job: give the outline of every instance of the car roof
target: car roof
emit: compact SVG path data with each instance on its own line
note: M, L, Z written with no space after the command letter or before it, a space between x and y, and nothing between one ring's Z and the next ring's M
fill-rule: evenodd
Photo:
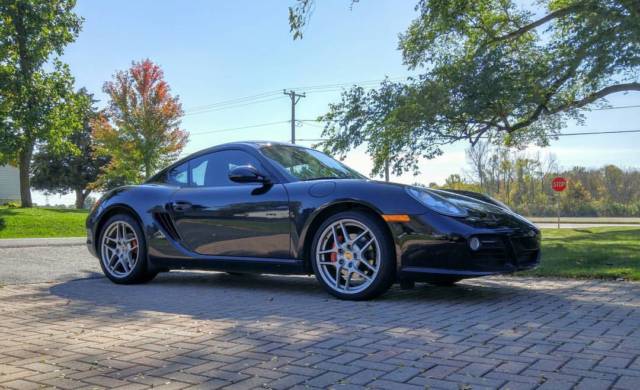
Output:
M298 148L310 149L306 147L285 142L267 141L239 141L235 142L231 142L217 145L207 148L201 150L184 157L171 165L175 165L181 162L200 155L220 150L227 149L235 148L242 149L250 148L254 149L258 149L264 146L276 145L281 146L299 147Z
M269 141L240 141L221 144L209 147L190 154L178 160L166 167L162 169L150 177L146 182L150 182L155 180L166 171L183 163L191 159L216 151L228 149L258 149L264 146L274 145L296 147L308 149L306 147L285 142Z

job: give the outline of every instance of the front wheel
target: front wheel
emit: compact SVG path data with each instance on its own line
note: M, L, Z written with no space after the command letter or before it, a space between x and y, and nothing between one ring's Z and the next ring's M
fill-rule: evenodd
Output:
M148 269L147 259L146 241L137 221L129 215L119 214L110 218L105 224L100 235L99 246L100 264L104 274L114 283L123 284L145 283L153 279L158 273Z
M387 291L393 282L395 274L395 258L392 242L382 222L364 212L351 211L336 214L328 218L318 229L313 240L311 259L316 278L329 293L341 299L356 300L371 299Z

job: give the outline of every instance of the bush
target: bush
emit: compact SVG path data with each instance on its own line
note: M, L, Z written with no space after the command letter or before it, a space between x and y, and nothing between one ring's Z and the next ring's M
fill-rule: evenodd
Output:
M640 203L634 203L627 205L619 203L613 202L603 202L599 204L598 211L598 216L615 217L635 217L640 216Z
M586 202L563 202L560 206L561 209L560 214L565 217L640 217L640 202L632 203L627 205L625 204L607 201L590 201ZM526 203L512 206L513 210L522 215L542 217L551 217L556 216L557 212L555 203L548 203L544 204L534 203Z

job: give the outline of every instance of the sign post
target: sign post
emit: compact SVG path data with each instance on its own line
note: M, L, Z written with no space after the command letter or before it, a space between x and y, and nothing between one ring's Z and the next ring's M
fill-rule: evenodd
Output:
M551 182L553 190L558 193L564 191L567 187L567 179L563 177L555 177ZM556 198L557 220L557 224L559 230L560 228L560 211L559 198L559 194L556 194L555 198Z

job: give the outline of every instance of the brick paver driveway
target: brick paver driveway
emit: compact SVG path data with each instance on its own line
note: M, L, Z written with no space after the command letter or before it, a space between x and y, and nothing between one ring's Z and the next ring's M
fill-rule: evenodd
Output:
M0 387L14 388L61 387L106 387L141 388L150 386L219 388L358 388L362 387L395 389L432 388L602 388L613 387L636 390L640 388L640 284L512 278L490 278L465 282L454 288L420 286L407 292L394 288L380 300L368 302L344 302L328 297L310 277L231 276L217 273L175 273L161 276L150 284L142 286L116 286L104 279L97 279L26 285L11 285L0 288Z

